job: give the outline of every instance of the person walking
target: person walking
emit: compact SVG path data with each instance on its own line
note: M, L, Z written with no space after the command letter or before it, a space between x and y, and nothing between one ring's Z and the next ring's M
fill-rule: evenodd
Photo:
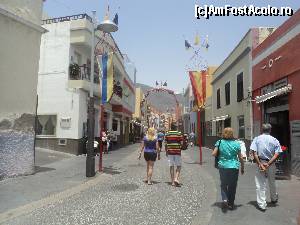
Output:
M281 152L282 152L280 144L277 139L270 135L272 127L271 124L266 123L262 125L262 134L259 136L254 138L251 144L250 149L254 153L254 157L258 166L258 169L256 173L255 178L257 198L258 210L265 211L267 206L266 199L266 181L268 180L270 192L271 203L276 204L278 201L278 195L276 191L275 178L275 174L276 170L275 161Z
M189 135L190 146L193 147L195 142L195 134L192 130L191 133Z
M165 136L166 146L166 151L168 159L170 170L171 182L172 186L180 186L179 179L180 174L181 170L181 149L183 138L181 132L177 131L177 127L175 123L171 123L171 130L168 131ZM174 173L175 165L176 166L176 170Z
M143 139L141 150L140 150L138 159L142 158L141 157L142 152L144 151L144 157L147 163L147 164L146 177L147 175L146 181L148 185L152 185L152 179L154 163L158 156L158 160L160 160L160 152L157 140L155 136L155 129L153 128L149 128L147 132L147 134Z
M104 132L103 130L101 139L103 148L103 154L106 154L104 153L108 154L108 139L107 135L105 131Z
M234 203L235 199L238 178L239 172L239 168L241 168L241 174L244 175L244 163L243 158L241 154L241 148L239 142L234 139L233 134L233 128L228 127L223 130L222 139L218 140L215 145L215 147L212 153L213 156L218 157L218 165L220 178L221 188L221 195L223 203L222 210L226 210L228 209L233 210L235 207Z
M162 143L164 139L164 133L160 130L157 135L158 144L160 152L162 151Z

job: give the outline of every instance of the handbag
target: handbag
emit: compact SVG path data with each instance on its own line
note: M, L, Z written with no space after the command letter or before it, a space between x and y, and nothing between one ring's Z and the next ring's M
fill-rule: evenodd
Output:
M214 166L217 170L219 168L218 165L219 160L220 148L221 140L223 139L219 140L218 146L217 149L218 147L218 152L216 156L215 157L215 161Z

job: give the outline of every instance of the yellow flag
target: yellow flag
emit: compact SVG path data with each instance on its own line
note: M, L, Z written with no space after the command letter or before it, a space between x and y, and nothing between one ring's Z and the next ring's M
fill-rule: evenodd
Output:
M195 38L194 45L199 45L200 41L200 39L199 34L196 34Z

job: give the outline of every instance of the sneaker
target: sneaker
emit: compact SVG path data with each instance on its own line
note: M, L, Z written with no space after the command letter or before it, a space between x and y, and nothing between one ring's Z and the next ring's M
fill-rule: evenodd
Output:
M236 206L234 205L228 205L228 209L231 210L235 210L236 208Z
M227 209L228 205L228 201L227 200L223 200L222 205L223 209L224 208L226 207Z
M227 200L223 200L222 204L221 209L223 213L226 213L228 209L228 204Z
M276 200L271 200L271 204L276 205L278 203L278 199Z
M262 212L265 212L266 210L266 208L264 208L258 207L258 210Z

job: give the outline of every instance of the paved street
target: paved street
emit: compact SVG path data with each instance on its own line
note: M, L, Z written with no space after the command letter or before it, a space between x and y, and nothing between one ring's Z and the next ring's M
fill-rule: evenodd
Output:
M299 194L300 182L298 178L290 181L278 181L280 198L279 207L269 208L264 214L255 208L255 196L254 179L255 165L246 164L246 175L239 177L239 181L236 200L238 209L234 211L229 211L225 214L221 212L219 192L217 187L219 183L217 170L212 167L213 160L210 154L210 150L204 148L204 163L202 168L194 162L198 155L198 150L190 150L183 152L182 187L172 187L169 182L169 176L167 162L165 156L155 164L154 179L154 185L149 186L142 182L145 175L145 160L137 160L137 150L139 145L135 144L112 152L104 157L105 170L103 174L97 174L95 178L88 179L84 177L85 156L57 155L57 161L42 166L53 169L30 176L0 181L1 205L0 224L25 224L106 224L183 224L203 225L240 224L295 224L299 207L300 192ZM45 149L42 154L47 158Z
M154 185L149 186L142 182L145 175L145 164L143 160L137 160L137 149L138 145L134 145L103 156L108 159L110 157L115 161L112 165L106 164L106 172L89 181L83 186L79 184L77 191L75 187L67 191L47 197L46 200L31 203L14 211L5 218L14 217L13 219L4 221L2 219L3 224L117 224L198 224L199 220L208 222L210 218L212 209L207 202L213 203L213 199L215 195L213 183L205 171L201 171L199 166L193 162L187 154L184 155L184 169L182 175L183 186L177 189L169 184L169 175L166 158L165 157L157 163L155 168ZM71 159L66 159L64 164L68 164ZM0 218L4 218L2 213Z
M221 210L221 199L219 187L219 176L218 171L213 166L214 160L210 155L212 151L204 147L203 152L203 156L204 160L203 167L213 178L217 186L216 202L211 206L213 209L213 215L209 224L210 225L224 225L241 224L245 225L260 224L268 225L297 224L297 217L299 217L300 209L300 179L292 175L292 180L276 180L279 194L279 204L275 207L268 207L265 213L261 212L256 209L256 194L254 177L256 170L256 164L245 163L245 173L243 176L239 175L238 185L235 204L237 205L237 209L233 211L228 211L225 215ZM267 201L270 201L269 196L269 192L267 192ZM195 155L193 151L189 151L191 156Z

